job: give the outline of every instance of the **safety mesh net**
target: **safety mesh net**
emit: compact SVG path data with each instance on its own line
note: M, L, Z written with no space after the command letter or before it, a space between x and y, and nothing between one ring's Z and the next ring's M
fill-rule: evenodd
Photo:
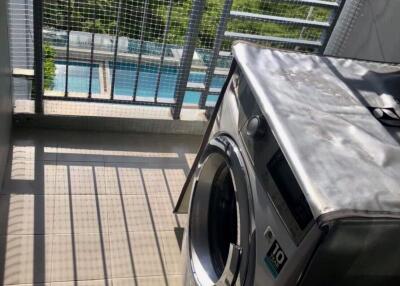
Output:
M340 5L334 0L167 0L43 0L43 32L44 96L79 99L89 98L126 103L173 106L179 104L204 108L214 104L226 78L232 58L230 52L230 48L234 40L247 40L275 47L320 52L332 21ZM32 35L32 18L31 13L25 16L30 38ZM28 35L26 29L20 33ZM17 51L13 57L18 57Z

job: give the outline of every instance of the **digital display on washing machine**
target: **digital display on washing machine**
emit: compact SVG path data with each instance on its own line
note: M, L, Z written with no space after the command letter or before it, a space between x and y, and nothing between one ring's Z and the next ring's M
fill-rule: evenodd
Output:
M267 167L271 175L273 180L292 215L301 229L305 229L308 224L313 218L310 208L300 187L294 175L281 150L278 150L267 165Z

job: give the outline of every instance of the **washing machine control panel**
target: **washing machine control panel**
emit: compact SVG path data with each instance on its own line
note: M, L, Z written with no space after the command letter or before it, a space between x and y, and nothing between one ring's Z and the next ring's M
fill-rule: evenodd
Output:
M308 230L312 219L312 214L299 186L273 134L250 89L244 79L239 80L237 91L237 97L239 109L239 132L242 139L248 156L259 180L272 202L296 244L299 244ZM290 182L290 187L285 183Z
M239 131L242 139L246 147L246 150L254 166L265 169L266 162L270 160L275 152L278 150L278 146L265 118L260 109L251 91L243 77L239 77L237 91L237 97L239 109Z

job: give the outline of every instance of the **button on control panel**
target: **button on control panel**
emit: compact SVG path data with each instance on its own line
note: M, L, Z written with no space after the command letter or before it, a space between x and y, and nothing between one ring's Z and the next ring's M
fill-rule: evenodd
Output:
M266 133L267 129L267 125L265 120L263 116L261 115L255 115L251 117L248 119L246 129L247 136L249 136L258 139L262 138Z

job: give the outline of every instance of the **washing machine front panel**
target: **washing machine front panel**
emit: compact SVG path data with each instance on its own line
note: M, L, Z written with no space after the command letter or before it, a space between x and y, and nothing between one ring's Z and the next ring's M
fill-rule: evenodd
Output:
M272 132L264 120L261 112L241 71L237 70L232 78L214 125L214 136L222 133L227 134L234 139L247 167L247 174L251 185L252 209L254 216L254 252L249 262L249 269L246 279L246 285L294 285L300 275L316 244L321 233L309 212L305 218L296 218L290 210L274 180L271 173L275 169L283 169L288 165L282 164L282 158L276 155L281 155L279 146ZM284 255L285 260L282 266L271 265L272 255L268 258L268 253L274 251L277 245ZM255 118L256 124L249 128L250 122Z
M249 179L252 185L252 191L256 230L256 243L254 285L295 285L305 266L320 236L321 232L316 224L302 192L271 130L266 122L246 81L242 78L239 82L240 86L236 95L239 112L239 125L240 148L249 168Z
M256 228L256 247L254 285L280 285L285 286L292 285L296 285L296 282L300 277L321 235L321 232L317 224L312 225L298 246L294 241L271 199L266 192L264 187L257 178L252 181L255 185L253 194L254 200L255 220Z

